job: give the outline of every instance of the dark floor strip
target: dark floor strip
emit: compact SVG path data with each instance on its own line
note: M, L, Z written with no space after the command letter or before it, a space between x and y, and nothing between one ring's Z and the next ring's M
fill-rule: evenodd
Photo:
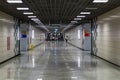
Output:
M98 58L111 64L120 68L120 65L118 65L105 59L96 55L93 55ZM120 69L119 68L119 70L120 70Z
M5 61L0 62L0 64L2 64L10 60L15 58L16 57L20 56L22 54L17 54L19 55L16 55L10 58L5 60ZM44 41L40 43L33 48L35 48L39 46L44 43ZM28 52L30 50L29 48Z
M17 54L19 55L16 55L10 58L5 60L5 61L0 62L0 64L2 64L10 60L15 58L16 57L20 56L22 54Z
M83 51L86 51L84 49L79 47L75 45L70 42L66 42L69 44Z

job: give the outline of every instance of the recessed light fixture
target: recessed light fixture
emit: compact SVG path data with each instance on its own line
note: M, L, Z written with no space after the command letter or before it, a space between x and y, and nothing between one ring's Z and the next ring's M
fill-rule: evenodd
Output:
M36 18L36 16L28 16L28 18Z
M39 20L33 20L38 23L41 21Z
M36 79L39 80L44 80L42 78L38 78L40 79Z
M74 20L83 20L80 18L74 18Z
M23 3L23 1L21 0L7 0L8 3Z
M93 0L93 3L106 3L110 0Z
M18 7L17 10L29 10L29 8L21 7L22 8Z
M77 16L78 18L80 18L78 17L83 18L87 16Z
M91 12L82 12L79 14L91 14Z
M84 9L91 10L95 10L99 8L86 8Z
M24 12L23 14L30 15L28 14L33 14L33 12Z
M36 20L35 24L36 23L40 24L42 22L39 21L38 23Z
M79 23L76 21L71 21L71 23Z
M39 19L35 18L34 18L30 20L37 21L41 21Z
M73 79L77 79L79 77L70 77Z

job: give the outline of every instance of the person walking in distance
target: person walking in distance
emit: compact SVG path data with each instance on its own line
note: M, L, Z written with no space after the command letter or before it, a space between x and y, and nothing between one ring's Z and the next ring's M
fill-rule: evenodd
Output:
M68 36L66 36L65 39L66 42L68 42Z

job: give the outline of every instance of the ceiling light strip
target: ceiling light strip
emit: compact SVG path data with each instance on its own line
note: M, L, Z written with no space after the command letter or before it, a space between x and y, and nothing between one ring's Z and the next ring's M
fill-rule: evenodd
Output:
M24 12L22 13L28 15L33 14L33 12Z
M21 0L7 0L8 3L23 3L23 1Z
M87 16L76 16L79 18L85 18Z
M74 20L83 20L80 18L74 18Z
M94 0L93 3L106 3L110 0Z
M20 7L22 8L18 7L17 10L29 10L29 8L26 8L22 7L24 8Z
M91 14L91 12L82 12L79 14Z
M71 21L71 23L79 23L76 21Z
M28 18L36 18L38 16L28 16Z
M39 19L35 18L34 18L30 20L37 21L41 21Z

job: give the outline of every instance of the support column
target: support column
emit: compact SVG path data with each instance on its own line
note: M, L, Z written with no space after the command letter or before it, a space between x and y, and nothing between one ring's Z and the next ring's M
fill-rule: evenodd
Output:
M96 21L97 23L97 18L95 18L91 20L91 55L96 55L97 51L96 43L97 33L97 25Z
M15 18L14 31L14 35L16 43L15 46L14 50L15 54L15 55L19 55L20 53L20 20L16 19Z

